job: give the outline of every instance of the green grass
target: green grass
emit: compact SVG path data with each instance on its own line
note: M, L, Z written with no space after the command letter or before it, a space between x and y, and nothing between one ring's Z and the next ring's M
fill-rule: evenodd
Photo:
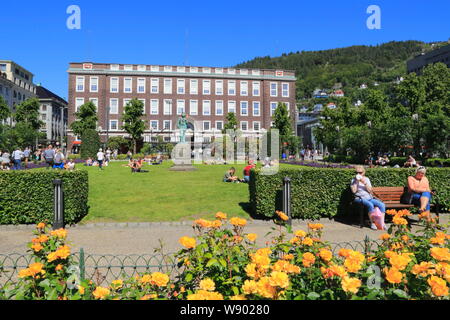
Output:
M166 161L163 165L157 166L144 165L144 169L149 170L149 173L136 173L132 174L130 168L121 166L127 162L113 162L102 171L95 167L85 167L77 164L77 169L89 171L89 214L82 222L137 222L178 221L191 220L199 218L212 219L217 211L226 212L229 216L250 217L244 209L249 200L248 184L242 183L236 184L222 182L223 175L231 165L195 165L198 171L188 172L180 172L168 171L172 165L172 161ZM241 179L244 165L234 165L237 173Z

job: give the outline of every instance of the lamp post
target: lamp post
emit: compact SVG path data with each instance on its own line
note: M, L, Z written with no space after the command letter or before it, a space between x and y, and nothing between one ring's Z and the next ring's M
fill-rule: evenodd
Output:
M415 140L416 140L414 144L415 144L415 155L418 156L420 152L420 129L419 120L419 116L417 113L412 115L412 118L416 125L417 129L417 135Z

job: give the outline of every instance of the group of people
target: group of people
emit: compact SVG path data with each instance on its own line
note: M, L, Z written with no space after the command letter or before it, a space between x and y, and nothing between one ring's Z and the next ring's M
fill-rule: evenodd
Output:
M307 160L311 160L313 161L318 158L319 154L319 150L315 149L311 149L308 145L306 149L304 147L300 152L300 156L302 160L303 161Z
M105 153L101 147L97 153L95 161L91 156L87 159L84 165L86 166L90 166L99 167L99 170L103 170L103 166L108 166L110 161L111 161L111 155L112 153L110 149L107 149Z
M385 155L374 156L376 155L368 155L370 156L366 159L365 164L369 166L371 168L381 166L381 167L385 167L389 165L390 161L390 160L387 154L383 154Z
M16 148L11 154L7 151L0 151L0 170L20 170L24 167L25 169L29 167L29 162L34 160L39 161L43 161L47 164L47 168L74 170L75 168L75 164L73 160L66 160L64 154L60 148L54 148L51 144L45 149L38 149L33 154L31 148L28 147L23 150L20 148Z
M122 166L131 168L131 173L145 173L150 171L142 169L144 163L145 163L144 159L140 158L136 159L130 158L128 162L128 164Z
M380 210L383 216L383 225L385 226L384 221L384 217L386 210L385 204L374 194L371 182L369 178L365 176L365 170L363 166L355 166L356 175L352 180L350 186L355 198L355 202L360 203L368 210L368 213L371 224L371 229L378 230L374 220L374 213L377 207ZM426 167L421 166L416 169L414 176L409 176L407 180L407 188L410 195L410 204L413 204L419 207L419 213L430 210L430 205L432 198L432 192L430 188L429 182L426 176Z
M252 169L256 167L256 165L253 160L249 160L247 166L244 168L243 173L243 179L241 179L237 176L235 175L236 171L235 167L231 167L225 174L223 180L224 182L241 183L246 183L250 182L250 173Z

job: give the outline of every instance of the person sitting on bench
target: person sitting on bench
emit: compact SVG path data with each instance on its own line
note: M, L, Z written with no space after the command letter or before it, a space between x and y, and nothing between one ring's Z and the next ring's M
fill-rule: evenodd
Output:
M386 210L385 205L382 201L375 198L373 192L371 183L368 177L365 176L365 170L363 166L355 166L356 174L355 178L352 179L351 184L351 190L355 197L355 203L363 203L364 207L368 209L368 213L371 224L371 229L376 230L378 229L374 222L371 215L377 206L384 216Z
M419 213L422 213L424 211L429 211L432 197L432 192L430 188L428 179L425 177L426 171L426 167L421 166L416 169L415 176L409 176L407 181L408 185L408 189L412 194L412 204L419 206Z

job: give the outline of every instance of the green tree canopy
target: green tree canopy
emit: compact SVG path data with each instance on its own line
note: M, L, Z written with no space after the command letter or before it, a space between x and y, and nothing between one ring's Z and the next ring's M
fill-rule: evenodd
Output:
M75 113L76 120L72 123L70 127L72 130L75 136L82 136L85 130L91 129L92 130L96 130L97 122L98 121L97 112L95 104L91 101L90 101L80 106L79 111Z
M16 122L21 122L29 124L34 130L39 130L44 123L40 120L40 104L38 98L31 98L17 105L15 115L14 113L14 118Z
M133 151L135 155L137 152L136 147L137 141L141 139L145 129L145 123L142 118L144 114L144 107L143 102L137 99L132 99L125 107L125 112L122 118L123 123L125 124L121 127L131 136L133 147Z

